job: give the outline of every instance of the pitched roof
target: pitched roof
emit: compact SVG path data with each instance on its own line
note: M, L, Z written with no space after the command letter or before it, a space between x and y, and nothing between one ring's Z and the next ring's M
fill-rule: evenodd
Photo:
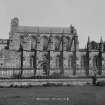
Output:
M35 33L39 32L40 33L69 33L70 35L70 27L40 27L26 26L18 26L16 30L16 32L22 32Z

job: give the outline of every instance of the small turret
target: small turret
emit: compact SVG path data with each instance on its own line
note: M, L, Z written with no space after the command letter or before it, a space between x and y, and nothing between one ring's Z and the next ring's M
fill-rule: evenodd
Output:
M13 27L17 27L19 24L19 19L16 17L14 17L11 21L11 26Z
M19 25L19 19L17 17L13 17L15 18L11 19L11 30L9 34L10 39L14 34L16 30Z
M19 25L19 19L16 17L12 19L11 22L11 32L13 33Z

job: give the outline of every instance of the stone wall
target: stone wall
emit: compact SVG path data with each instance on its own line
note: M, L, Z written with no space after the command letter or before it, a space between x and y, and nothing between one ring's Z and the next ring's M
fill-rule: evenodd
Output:
M80 50L79 49L79 43L77 34L76 30L73 26L64 28L52 27L41 27L23 26L19 25L19 21L17 18L13 18L11 22L11 29L9 35L9 49L4 49L0 51L0 67L3 68L21 68L21 54L20 45L23 49L23 68L28 68L33 69L29 71L33 73L34 69L34 64L35 50L36 52L36 56L35 61L36 59L36 64L37 70L36 75L43 75L43 70L42 63L45 61L44 54L47 54L49 50L50 52L50 74L56 73L60 73L60 65L62 66L60 63L61 56L60 55L63 49L63 58L62 56L63 61L64 75L67 76L74 76L73 73L74 68L73 67L73 55L75 52L76 49L76 76L86 76L85 58L86 54L86 49ZM98 50L92 50L94 51L90 51L89 55L90 59L89 69L89 75L94 75L93 70L94 66L93 61L94 57L99 54ZM103 59L102 61L103 69L103 73L102 76L104 74L105 62L105 52L102 52ZM25 71L23 73L24 75L27 74L28 71Z

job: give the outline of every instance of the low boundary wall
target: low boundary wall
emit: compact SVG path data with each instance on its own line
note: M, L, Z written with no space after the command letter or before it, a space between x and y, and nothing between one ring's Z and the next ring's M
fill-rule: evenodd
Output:
M1 88L2 86L6 87L15 86L41 86L47 83L61 84L64 85L84 85L88 84L92 85L92 80L93 82L92 78L73 78L71 79L5 79L1 80L0 78L0 84ZM97 81L105 81L105 78L97 78Z
M62 85L81 85L88 84L92 84L92 79L90 78L86 79L82 79L78 78L80 79L10 79L0 80L0 86L4 86L8 87L12 85L17 86L28 86L29 85L34 86L38 86L39 85L40 86L47 83L64 84Z

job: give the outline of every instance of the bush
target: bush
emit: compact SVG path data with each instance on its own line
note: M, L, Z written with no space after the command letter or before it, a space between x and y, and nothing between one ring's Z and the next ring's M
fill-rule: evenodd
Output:
M105 81L100 81L96 83L96 86L105 86Z
M63 86L63 84L61 83L48 83L41 85L47 87L58 86Z

